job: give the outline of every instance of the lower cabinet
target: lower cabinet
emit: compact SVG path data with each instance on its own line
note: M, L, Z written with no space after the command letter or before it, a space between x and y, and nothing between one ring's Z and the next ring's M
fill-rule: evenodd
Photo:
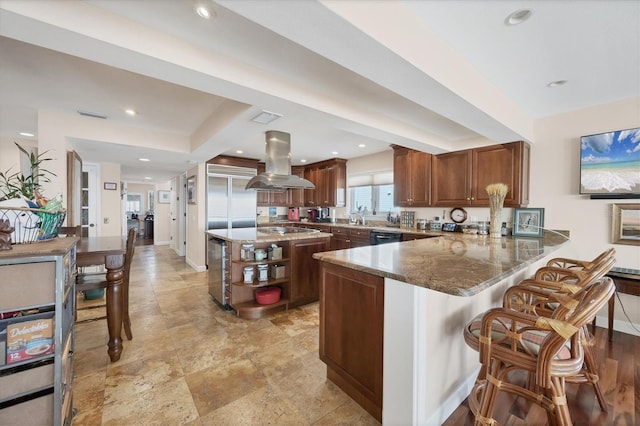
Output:
M320 301L320 330L319 353L320 358L327 366L327 377L378 420L382 421L383 348L384 302L384 279L377 276L331 264L321 262Z
M343 227L332 227L331 232L333 235L331 239L331 250L350 249L348 248L362 247L371 245L370 242L370 231L367 229L362 229Z
M329 238L321 238L319 239L297 240L291 241L291 284L291 301L290 306L297 306L317 301L319 298L319 288L320 266L319 261L312 257L314 253L330 250Z
M0 252L0 330L0 425L44 424L49 425L70 425L72 421L72 409L75 291L75 247L77 238L57 238L51 241L22 245L14 245L12 250Z

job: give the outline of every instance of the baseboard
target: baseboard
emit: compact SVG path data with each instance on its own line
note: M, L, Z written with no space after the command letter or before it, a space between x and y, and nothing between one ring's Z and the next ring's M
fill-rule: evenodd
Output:
M480 369L479 365L474 373L466 378L450 395L429 417L426 421L424 425L441 425L445 420L449 418L452 414L468 396L473 388L478 373Z
M171 241L160 241L154 240L154 245L170 245L171 243Z
M628 321L614 319L613 326L614 331L616 331L636 336L640 336L640 324L632 324ZM608 329L608 318L605 316L596 316L596 326Z
M197 265L190 260L189 258L185 257L185 262L197 272L203 272L207 270L206 265Z

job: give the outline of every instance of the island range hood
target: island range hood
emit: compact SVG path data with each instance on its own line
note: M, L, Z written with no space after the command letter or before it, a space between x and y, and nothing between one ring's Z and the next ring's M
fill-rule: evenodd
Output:
M315 189L314 184L307 180L291 174L290 143L290 134L278 131L266 131L266 145L265 172L253 177L247 184L245 189L279 191L283 191L287 189Z

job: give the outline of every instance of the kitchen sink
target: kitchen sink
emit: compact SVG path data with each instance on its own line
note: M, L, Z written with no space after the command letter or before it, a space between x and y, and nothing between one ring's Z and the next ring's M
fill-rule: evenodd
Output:
M276 234L281 235L297 233L318 233L321 231L314 229L303 228L293 227L267 227L265 228L259 228L259 232L263 233L272 234Z

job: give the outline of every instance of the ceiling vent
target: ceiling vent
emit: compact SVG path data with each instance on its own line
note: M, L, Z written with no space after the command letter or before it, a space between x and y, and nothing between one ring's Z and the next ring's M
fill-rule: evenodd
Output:
M103 114L99 113L86 111L78 110L77 112L81 115L89 117L103 119L107 119L107 116Z
M251 121L261 124L267 124L272 122L283 116L280 114L264 110L263 111L251 119Z

